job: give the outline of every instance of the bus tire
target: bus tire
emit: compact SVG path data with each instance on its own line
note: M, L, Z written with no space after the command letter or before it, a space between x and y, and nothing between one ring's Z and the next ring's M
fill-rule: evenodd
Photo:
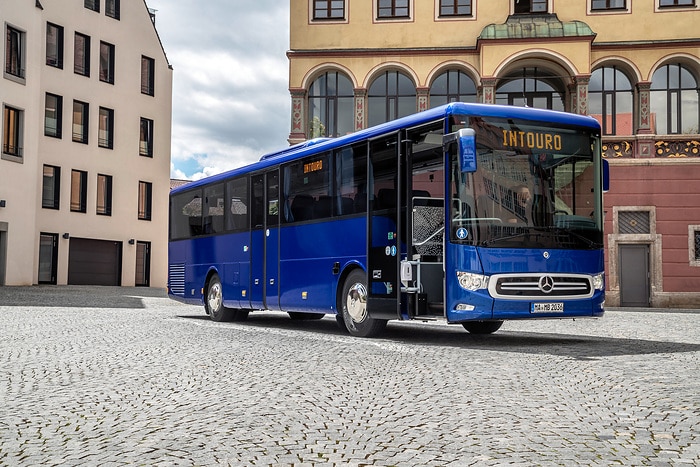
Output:
M248 315L248 311L228 308L224 307L223 296L223 289L218 273L211 276L207 286L205 301L205 309L207 313L213 321L221 322L232 321L241 321L246 319Z
M362 270L354 269L346 278L344 282L340 298L340 309L345 326L351 335L359 337L372 337L377 335L384 330L387 324L387 320L374 319L368 315L367 308L367 288L365 275Z
M487 334L491 334L499 330L503 323L503 321L473 321L471 322L466 322L462 323L463 327L471 334L483 335Z

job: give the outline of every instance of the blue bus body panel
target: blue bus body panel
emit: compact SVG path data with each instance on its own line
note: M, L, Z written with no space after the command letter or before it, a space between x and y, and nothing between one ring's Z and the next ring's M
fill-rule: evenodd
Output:
M364 217L354 217L327 222L307 223L288 226L282 229L280 248L280 303L283 311L306 311L332 313L336 312L335 294L338 284L339 274L334 272L334 266L338 263L338 270L342 270L350 264L363 264L366 250L366 222Z

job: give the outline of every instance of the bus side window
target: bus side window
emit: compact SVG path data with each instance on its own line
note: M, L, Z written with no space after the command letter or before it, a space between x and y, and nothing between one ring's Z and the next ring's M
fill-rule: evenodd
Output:
M356 213L362 213L366 211L367 195L366 191L367 175L367 143L359 143L352 146L345 147L335 152L335 190L339 197L336 202L336 215L346 215Z
M251 228L254 229L263 227L266 212L264 206L264 180L263 175L255 175L251 181L252 185L251 189L252 207Z
M225 213L226 219L226 231L240 231L248 229L248 207L249 203L248 194L248 180L246 176L241 178L232 180L226 183L226 200L228 200L228 208Z

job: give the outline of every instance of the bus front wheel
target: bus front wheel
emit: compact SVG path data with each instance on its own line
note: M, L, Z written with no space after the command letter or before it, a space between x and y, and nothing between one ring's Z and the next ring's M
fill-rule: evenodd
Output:
M344 282L339 305L345 327L351 335L361 337L373 337L383 331L387 324L387 320L374 319L368 315L367 308L367 288L365 275L363 271L356 269L349 274Z
M207 313L213 321L221 322L230 321L238 321L246 319L248 314L247 311L228 308L224 307L223 296L223 290L220 278L216 273L210 279L208 283L205 299L205 309Z
M499 330L503 323L503 321L474 321L470 322L466 322L462 323L463 327L471 334L478 334L482 335L487 334L491 334Z

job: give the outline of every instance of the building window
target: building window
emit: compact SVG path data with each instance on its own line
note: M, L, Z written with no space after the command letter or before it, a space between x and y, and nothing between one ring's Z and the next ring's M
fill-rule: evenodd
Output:
M100 81L105 82L110 84L114 84L115 47L113 44L101 41L100 44L99 77Z
M626 9L626 0L591 0L591 10L595 11L602 10L622 10Z
M139 181L138 204L138 219L143 220L151 220L152 191L152 183L149 182Z
M71 175L71 201L70 210L74 212L86 213L87 197L87 171L72 170Z
M72 135L72 141L87 144L88 142L88 134L89 104L84 102L73 100L73 112Z
M472 0L440 0L440 16L472 16Z
M44 134L51 137L60 138L62 137L62 96L49 93L46 93L45 102L45 111Z
M43 172L42 197L42 208L51 209L60 209L60 167L48 165L43 165Z
M18 78L25 79L25 33L15 28L8 25L6 29L5 66L5 72L9 75Z
M329 19L334 20L344 19L345 13L345 0L313 0L313 20L325 20Z
M686 7L691 6L695 6L695 0L659 0L659 6L662 7L676 7L681 6Z
M105 12L106 16L110 17L119 21L120 17L120 0L106 0L105 5Z
M100 11L100 0L84 0L84 7L93 11L98 12Z
M154 124L153 120L141 117L140 122L140 134L139 151L139 155L147 157L153 157L153 128Z
M378 0L377 11L377 15L379 19L392 18L409 18L409 0Z
M699 90L697 80L688 68L680 64L670 64L661 67L653 73L650 94L651 102L652 122L656 134L697 134L699 130L698 124L700 120Z
M496 104L505 104L563 111L565 109L564 104L565 88L561 78L546 69L536 68L524 68L508 75L499 81L495 96Z
M348 77L341 73L335 72L328 72L315 79L309 89L309 115L310 119L308 131L308 138L323 137L335 137L351 133L354 129L354 95L352 83Z
M4 107L3 130L3 144L2 149L3 155L7 155L21 158L23 154L22 142L23 124L23 111L19 109L6 105Z
M46 64L50 66L62 69L63 68L64 46L64 31L63 27L51 23L47 23L46 38Z
M151 96L154 96L154 86L155 60L145 56L141 56L141 93Z
M513 10L515 14L528 14L543 13L547 13L548 9L548 0L514 0L514 8Z
M464 72L457 70L449 70L436 78L433 82L430 89L430 107L434 107L453 102L477 102L477 89L473 80Z
M96 214L100 215L111 216L112 202L112 175L97 174L97 193Z
M700 267L700 225L688 225L689 236L688 241L690 266L696 267Z
M90 37L86 35L75 32L74 55L74 72L77 74L88 77L90 76Z
M114 116L114 110L109 108L99 107L99 119L98 142L99 147L113 149Z
M601 124L604 135L633 135L633 90L630 80L616 66L599 68L593 71L589 84L589 114L597 119Z
M396 71L389 71L382 74L372 82L368 90L368 125L372 126L392 120L400 117L409 115L416 112L416 93L414 83L405 75Z

